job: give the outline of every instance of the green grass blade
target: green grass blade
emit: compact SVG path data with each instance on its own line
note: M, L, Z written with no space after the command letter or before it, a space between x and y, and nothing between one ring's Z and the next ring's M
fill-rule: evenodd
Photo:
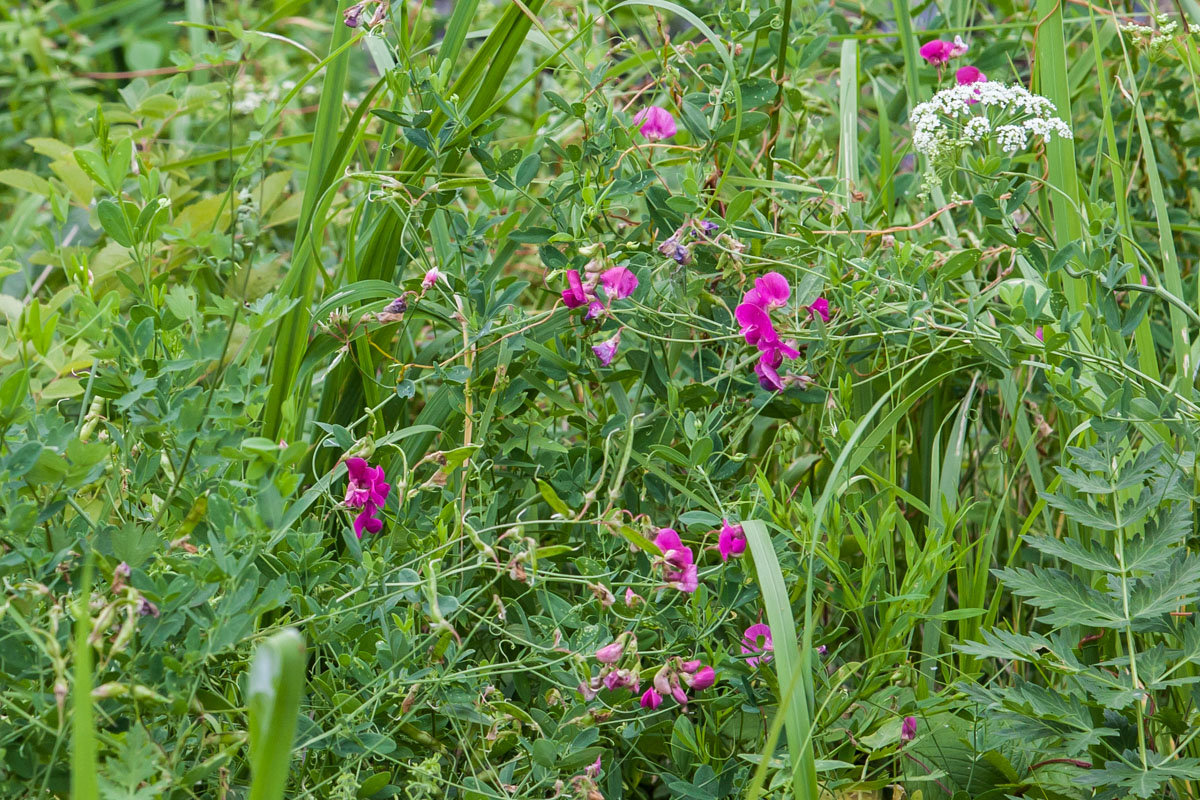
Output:
M305 653L303 637L290 627L274 634L257 648L250 666L248 686L250 764L252 781L249 800L279 800L283 797L288 775L300 704L305 684Z
M1060 116L1070 124L1072 107L1070 94L1061 2L1057 0L1038 0L1036 7L1039 24L1036 41L1035 59L1041 93L1054 103ZM1059 248L1082 237L1082 222L1079 212L1079 190L1074 141L1063 137L1051 137L1045 142L1053 226L1056 242ZM1086 283L1066 277L1065 292L1072 311L1081 311L1087 301ZM1086 327L1088 320L1085 315L1083 323Z
M850 212L851 220L857 218L857 204L852 201L852 193L857 190L859 179L859 161L857 132L858 120L858 44L856 40L844 40L842 44L839 76L840 88L840 134L838 167L841 202Z
M327 65L317 116L293 255L293 263L289 272L290 296L300 300L280 321L276 336L269 373L270 389L263 411L263 435L272 439L280 439L283 426L285 400L293 396L297 373L307 344L311 302L316 280L316 265L308 256L308 237L313 220L313 212L326 187L322 186L334 153L351 51L347 48ZM330 51L335 52L350 40L351 30L341 22L343 13L350 0L340 0L335 13Z
M780 712L783 716L793 772L793 797L816 800L818 793L810 715L811 679L805 672L807 662L795 645L799 640L786 586L769 532L763 521L751 520L742 523L752 555L775 648L774 652L779 691ZM764 753L763 758L769 758L771 753Z
M91 647L88 641L92 624L89 603L93 566L89 556L84 568L83 578L76 603L75 640L75 677L72 693L73 720L72 725L71 786L73 800L99 800L97 749L92 696L92 658Z

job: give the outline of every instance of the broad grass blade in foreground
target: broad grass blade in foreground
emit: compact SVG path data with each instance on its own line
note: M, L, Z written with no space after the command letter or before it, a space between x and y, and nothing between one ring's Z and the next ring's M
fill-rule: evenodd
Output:
M248 680L250 765L252 780L249 800L280 800L283 796L287 779L300 704L305 684L305 651L303 638L295 629L287 628L273 635L257 648L252 660Z
M92 564L90 556L84 567L84 576L76 604L75 641L75 678L72 693L73 720L72 725L71 778L71 797L75 800L99 800L97 751L92 696L92 667L91 648L88 642L92 624L89 603L92 574Z
M325 73L306 177L291 267L297 274L289 274L285 284L298 302L280 321L272 355L268 401L263 410L263 435L278 440L283 424L285 402L291 397L307 344L317 267L308 238L318 200L324 192L327 169L336 145L351 51L347 48L329 64ZM350 0L340 0L335 11L330 52L334 53L349 41L352 32L341 19ZM288 438L292 438L292 432L287 430Z
M778 714L783 714L793 773L793 797L815 800L818 796L807 681L802 673L803 661L795 644L799 641L787 589L767 527L762 521L752 520L741 523L752 554L775 647L774 653L780 697ZM771 758L770 751L761 754L765 762Z

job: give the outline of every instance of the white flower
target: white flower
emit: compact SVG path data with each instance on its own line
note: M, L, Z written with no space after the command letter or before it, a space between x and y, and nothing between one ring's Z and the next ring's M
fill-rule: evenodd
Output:
M1014 153L1028 146L1030 136L1046 138L1056 135L1063 138L1071 138L1072 134L1066 123L1055 115L1056 107L1046 98L1029 92L1021 86L988 81L947 88L938 92L929 100L914 107L911 116L913 148L930 158L933 163L944 162L964 146L982 145L993 142L1006 152Z

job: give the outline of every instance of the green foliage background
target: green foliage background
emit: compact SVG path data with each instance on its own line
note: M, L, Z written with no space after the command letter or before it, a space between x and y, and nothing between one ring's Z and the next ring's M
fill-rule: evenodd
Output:
M969 797L1187 797L1200 788L1195 457L1200 330L1197 53L1191 0L1158 20L1135 4L923 2L400 2L365 5L356 28L342 24L350 4L55 0L0 7L0 313L0 793L11 798L468 798ZM972 144L933 166L913 157L909 113L968 64L1048 97L1075 133L1012 154ZM579 692L598 670L593 652L629 631L644 685L669 658L698 659L717 670L716 686L648 712L626 691ZM793 298L775 320L801 351L784 392L763 391L732 312L754 280L772 270L790 280ZM380 535L355 538L344 502L347 454L383 466L392 485ZM562 306L565 272L626 265L640 286L596 322ZM702 585L693 595L663 588L652 538L672 526L697 552ZM652 102L672 111L679 133L648 143L631 119ZM967 38L970 55L940 71L917 55L926 40ZM775 658L756 667L740 651L745 627L769 622ZM724 563L713 547L723 518L745 523L748 553ZM618 357L604 367L591 347L620 332ZM675 235L690 251L681 264L659 248ZM806 309L820 296L833 308L827 322Z

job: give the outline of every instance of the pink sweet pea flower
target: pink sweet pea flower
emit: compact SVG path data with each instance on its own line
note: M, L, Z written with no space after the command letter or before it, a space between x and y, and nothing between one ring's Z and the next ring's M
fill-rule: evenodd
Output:
M1042 325L1035 328L1034 336L1040 341L1044 341L1044 334Z
M771 656L766 654L773 652L773 642L769 626L763 623L757 623L748 627L744 632L741 653L753 656L747 659L747 664L753 667L770 660Z
M607 270L600 275L600 283L605 288L608 299L622 299L631 296L638 286L638 281L635 275L627 267L617 266Z
M1142 286L1148 286L1148 277L1144 274L1140 274L1140 281Z
M954 55L955 44L942 40L934 40L922 45L919 51L920 56L926 60L930 65L939 67L949 61Z
M346 460L349 479L344 504L351 508L362 508L361 512L354 521L354 528L357 536L361 539L364 529L371 533L378 533L384 524L376 516L385 504L391 486L385 481L383 467L370 467L364 459L355 457Z
M440 280L445 281L445 273L442 272L435 267L434 267L427 271L422 281L422 287L427 290L435 285Z
M656 141L673 137L677 131L676 123L670 112L660 106L649 106L638 112L633 119L634 124L640 125L639 131L647 140Z
M968 44L962 39L960 35L956 35L949 54L951 58L956 58L966 54L968 52L969 48Z
M830 308L828 300L823 297L818 297L808 308L811 316L819 316L823 322L828 323L831 317Z
M576 270L572 270L567 271L568 289L562 291L562 295L564 302L568 308L576 308L588 304L589 300L588 293L585 291L580 273Z
M977 67L968 65L958 69L955 74L957 84L961 86L982 82L986 82L987 78Z
M790 298L791 288L786 278L779 273L772 271L756 279L754 288L746 292L743 298L743 302L759 306L767 311L786 305Z
M640 681L636 672L628 669L621 669L611 671L604 675L602 681L607 690L614 691L621 688L629 688L633 693L637 694L640 690Z
M706 689L712 686L715 682L715 670L710 666L705 666L690 676L690 688L697 691Z
M639 595L635 593L632 589L627 587L625 591L624 598L625 605L629 607L633 607L640 602L644 602L644 599Z
M677 684L673 684L671 688L671 693L674 699L682 706L686 707L688 699L686 693L682 687Z
M595 654L596 660L604 664L614 664L618 662L624 653L625 645L623 638L619 638L611 643L598 649Z
M741 332L748 344L760 347L778 342L778 337L769 315L763 307L755 303L744 302L735 308L735 317L741 326Z
M601 756L597 756L596 761L584 768L584 772L585 776L591 779L596 779L599 775L602 767Z
M746 550L747 542L742 526L730 523L724 519L718 537L718 550L723 561L728 561L731 556L738 556Z
M620 332L618 331L614 336L592 347L594 353L603 366L608 367L611 363L616 355L620 341Z
M698 586L698 572L691 549L683 544L677 532L669 528L662 528L658 533L654 541L663 554L661 561L664 568L664 576L670 586L686 593L694 592Z
M650 710L654 710L658 708L664 698L652 687L645 690L647 691L641 695L640 702L641 707Z
M779 374L777 368L781 362L773 364L768 357L769 352L777 353L779 351L765 351L755 365L753 369L758 379L761 388L767 391L782 391L786 388L782 378Z
M911 741L915 738L917 731L917 718L914 716L907 716L903 719L900 740L906 742Z
M588 309L584 316L584 321L590 321L603 315L607 312L607 308L603 303L598 300L593 300L588 305Z

